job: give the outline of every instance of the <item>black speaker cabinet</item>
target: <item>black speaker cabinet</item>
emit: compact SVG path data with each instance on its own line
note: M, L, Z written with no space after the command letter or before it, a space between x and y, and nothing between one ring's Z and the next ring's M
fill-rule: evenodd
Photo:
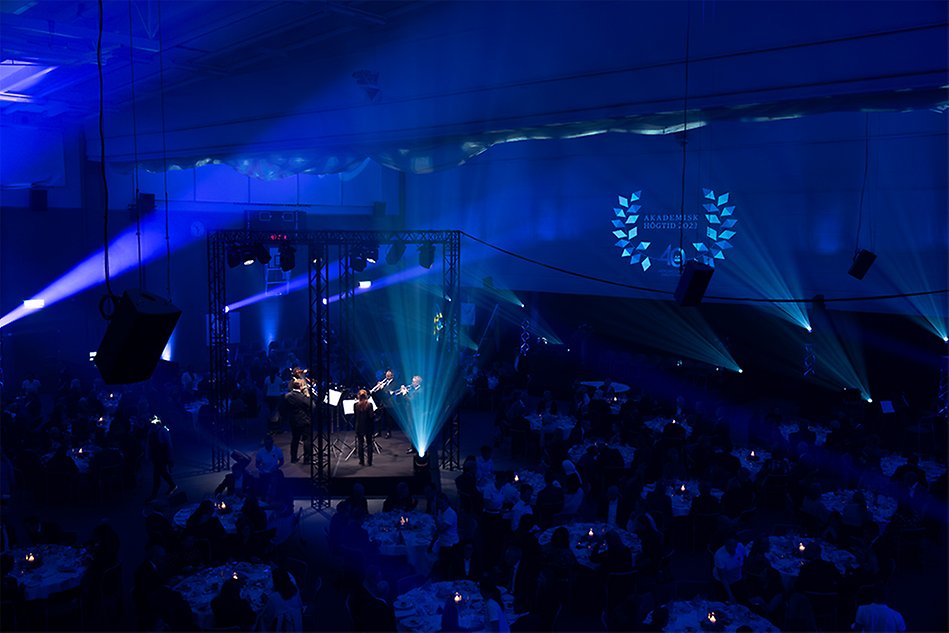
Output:
M862 248L855 256L852 264L848 272L853 277L859 280L862 280L875 260L878 255Z
M696 306L701 302L715 269L703 263L693 260L686 262L684 270L674 294L675 300L680 306Z
M128 384L142 381L151 377L182 312L171 303L163 298L138 289L131 289L122 294L95 356L95 363L107 384Z

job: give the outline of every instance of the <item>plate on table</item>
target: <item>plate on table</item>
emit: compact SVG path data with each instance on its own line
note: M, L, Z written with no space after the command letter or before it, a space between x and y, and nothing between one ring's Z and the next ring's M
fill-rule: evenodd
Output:
M393 605L395 609L400 610L405 610L412 609L414 605L411 601L401 598L394 600Z

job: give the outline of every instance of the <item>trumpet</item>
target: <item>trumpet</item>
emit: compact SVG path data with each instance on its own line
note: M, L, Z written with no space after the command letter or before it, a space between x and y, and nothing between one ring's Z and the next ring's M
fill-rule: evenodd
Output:
M370 389L369 393L374 393L384 388L387 382L388 381L384 378L384 379L380 380L374 387Z

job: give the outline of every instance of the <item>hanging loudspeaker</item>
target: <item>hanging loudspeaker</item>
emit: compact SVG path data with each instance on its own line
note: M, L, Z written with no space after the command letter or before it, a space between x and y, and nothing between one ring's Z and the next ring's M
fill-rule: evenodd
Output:
M674 294L675 300L680 306L696 306L701 302L715 269L705 264L694 260L689 260L685 265L684 270Z
M862 248L854 257L852 264L848 272L853 277L859 280L862 280L877 257L875 253Z
M151 377L181 314L179 309L163 298L138 289L131 289L123 294L108 325L95 357L95 363L107 384L128 384L142 381Z

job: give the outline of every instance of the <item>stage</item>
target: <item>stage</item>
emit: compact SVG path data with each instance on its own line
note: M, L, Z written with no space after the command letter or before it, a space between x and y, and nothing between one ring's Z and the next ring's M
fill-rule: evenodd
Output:
M401 430L394 430L388 440L382 434L375 439L382 451L373 455L373 466L360 466L357 453L351 452L356 444L353 431L330 435L331 444L335 446L330 458L330 491L333 496L347 496L356 482L362 483L368 496L386 496L393 491L398 481L409 481L414 493L422 493L426 478L416 478L413 465L415 454L405 454L411 444ZM308 496L311 490L310 465L303 463L302 445L299 450L300 462L290 463L291 432L285 431L273 436L275 445L283 451L285 464L282 470L295 496Z

